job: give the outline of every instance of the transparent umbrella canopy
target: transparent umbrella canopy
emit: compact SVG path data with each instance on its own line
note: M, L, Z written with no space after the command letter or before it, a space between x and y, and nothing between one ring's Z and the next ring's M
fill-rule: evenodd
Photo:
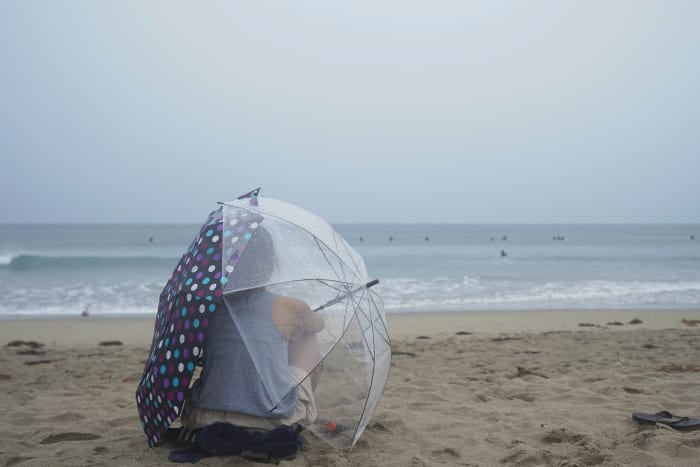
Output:
M226 308L240 332L256 367L263 371L267 360L266 347L254 342L258 335L255 331L256 319L236 312L235 299L241 292L262 288L275 294L301 300L324 321L323 329L315 334L321 350L311 366L319 374L313 391L319 417L305 427L331 444L340 447L349 447L355 444L369 421L381 395L389 373L391 350L382 300L370 287L377 281L370 281L362 257L323 219L295 205L261 196L252 206L245 198L223 204L223 295ZM250 241L262 228L269 235L268 250L240 248L240 241ZM285 398L294 396L298 384L290 380L287 387L268 388L269 393L278 394L278 404L283 404ZM256 269L271 258L274 264L270 272L260 275Z

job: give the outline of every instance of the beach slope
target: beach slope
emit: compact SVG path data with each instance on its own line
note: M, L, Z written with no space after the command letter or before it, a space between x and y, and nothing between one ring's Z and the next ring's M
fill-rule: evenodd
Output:
M593 312L504 312L389 315L394 353L389 381L374 417L354 449L337 451L308 433L306 446L296 459L281 464L290 466L555 465L621 465L695 466L700 458L700 431L680 431L658 425L641 425L631 419L631 413L666 411L700 418L700 333L700 311L603 311ZM92 319L82 320L9 320L0 322L0 409L0 466L63 465L164 465L171 445L148 448L135 410L134 392L148 352L153 324L150 319ZM200 465L230 465L231 459L215 458L200 460ZM254 465L240 458L236 465Z

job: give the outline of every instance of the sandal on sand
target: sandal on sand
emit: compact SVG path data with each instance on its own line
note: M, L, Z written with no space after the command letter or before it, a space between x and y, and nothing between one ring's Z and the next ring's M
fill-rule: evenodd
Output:
M650 414L634 412L631 417L640 423L651 424L661 423L675 429L686 430L700 427L700 419L674 415L667 411L661 411L654 414Z

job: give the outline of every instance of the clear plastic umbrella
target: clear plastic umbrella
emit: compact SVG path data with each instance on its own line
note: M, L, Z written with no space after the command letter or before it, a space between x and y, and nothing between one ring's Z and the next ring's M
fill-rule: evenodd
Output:
M260 196L252 204L247 197L223 204L223 277L223 300L246 345L251 358L259 372L264 372L269 356L268 345L257 341L256 317L237 312L236 300L243 292L263 288L269 292L302 301L323 320L323 329L315 334L320 351L306 367L305 378L314 378L313 393L318 416L301 424L336 447L348 447L355 444L369 421L382 393L390 369L391 349L382 300L370 287L378 281L370 281L363 259L328 223L312 213L285 202ZM275 387L267 388L269 394L274 394L272 410L295 396L299 383L290 378L286 383L276 382ZM256 236L265 237L264 247L245 248L256 240Z

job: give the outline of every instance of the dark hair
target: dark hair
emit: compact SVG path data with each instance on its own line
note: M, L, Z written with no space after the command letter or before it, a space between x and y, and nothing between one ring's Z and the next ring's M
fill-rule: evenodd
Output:
M268 231L263 226L258 226L252 233L251 239L249 240L235 265L230 277L228 290L241 290L258 287L265 284L270 277L276 265L276 259L272 237Z

